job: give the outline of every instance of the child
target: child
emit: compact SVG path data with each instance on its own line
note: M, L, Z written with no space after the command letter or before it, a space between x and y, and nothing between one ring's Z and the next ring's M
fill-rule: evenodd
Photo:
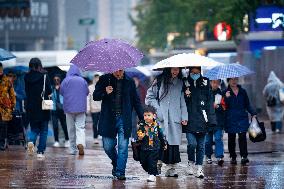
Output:
M165 150L167 148L165 139L164 141L164 136L162 131L160 127L157 123L155 119L156 117L156 113L155 108L154 108L150 106L146 106L144 109L144 121L140 122L138 125L139 127L137 132L138 138L141 142L140 162L143 168L149 175L148 179L146 180L149 182L155 182L156 180L156 176L158 173L157 167L157 163L159 158L159 151L162 146Z

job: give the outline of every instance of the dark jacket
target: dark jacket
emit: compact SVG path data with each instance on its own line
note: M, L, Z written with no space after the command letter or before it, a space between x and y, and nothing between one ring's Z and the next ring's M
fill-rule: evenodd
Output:
M213 104L213 97L209 81L207 78L201 76L196 82L196 86L194 85L194 81L190 76L185 80L185 84L187 79L189 85L189 89L191 93L189 97L185 95L185 99L187 107L188 115L188 124L187 126L183 126L183 132L188 133L192 132L195 133L197 132L202 133L206 133L208 130L207 126L211 126L216 125L216 118L214 109ZM202 110L205 110L207 116L208 122L206 123L204 115ZM184 91L185 89L186 91L186 85L185 87Z
M152 128L150 132L148 131L148 136L146 134L147 133L145 127L148 125L143 121L142 120L139 124L139 127L137 133L141 132L144 133L145 135L141 141L141 150L158 150L165 146L166 144L165 138L162 131L161 127L156 123L158 122L154 122L154 125L152 125ZM151 146L149 143L150 137L152 137L153 143ZM151 136L149 136L149 135L153 135Z
M256 114L255 110L251 107L249 99L247 94L245 90L240 86L238 86L239 88L239 92L237 96L233 93L232 89L229 86L225 92L224 93L225 104L226 108L226 120L225 131L229 133L236 133L247 132L248 130L249 124L248 111L252 116ZM227 98L225 94L228 90L229 91L231 96Z
M216 121L217 119L217 125L213 128L211 128L215 130L219 129L223 129L225 125L225 111L221 104L218 104L216 109L215 107ZM217 96L217 94L222 96L223 94L221 90L221 89L218 88L217 90L212 90L213 95L214 99L216 94Z
M49 121L50 115L50 111L48 110L42 110L42 99L41 94L43 90L44 78L44 74L40 72L33 70L26 74L24 79L25 81L26 102L26 109L29 120L30 121ZM45 95L45 99L48 99L48 96L52 93L50 81L47 75L46 80Z
M93 100L98 101L102 100L101 111L99 122L99 135L106 137L115 138L117 134L117 130L115 127L116 123L115 120L115 116L113 111L114 99L114 95L116 88L116 83L117 79L111 74L107 74L100 77L100 79L96 85L96 88L93 94ZM125 137L129 138L131 134L132 126L132 112L133 108L134 108L140 120L143 120L143 111L139 97L136 91L136 87L134 82L132 79L125 75L123 79L122 86L122 117L124 125ZM108 95L106 92L106 87L110 85L113 87L114 91Z

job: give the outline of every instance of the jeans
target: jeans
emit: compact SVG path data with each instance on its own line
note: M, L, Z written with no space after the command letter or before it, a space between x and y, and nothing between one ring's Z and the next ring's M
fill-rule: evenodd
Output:
M71 153L75 153L77 150L77 146L78 144L82 144L85 148L86 144L85 137L85 123L86 117L85 113L66 113L66 118L68 130L70 146L70 151Z
M222 158L224 157L224 153L223 136L223 130L221 129L217 129L217 130L207 133L206 137L205 148L205 153L207 157L211 159L211 155L213 154L213 138L214 136L215 146L215 157L218 158Z
M238 133L238 138L240 153L241 157L246 158L247 158L248 155L247 146L246 132L242 132L244 133ZM235 151L236 145L236 133L228 133L228 147L230 155L231 158L235 159L237 156Z
M52 120L54 133L54 137L56 142L59 142L58 129L58 121L60 121L61 126L63 130L65 137L65 141L68 141L69 139L68 134L66 121L66 117L63 110L55 110L57 111L52 111Z
M281 132L282 128L282 122L281 121L277 121L276 123L275 121L275 129L279 129Z
M129 139L124 137L124 126L123 122L122 117L117 117L116 120L116 128L118 132L118 140L115 138L103 137L102 139L103 143L103 147L105 151L105 152L112 161L113 169L115 173L116 176L120 176L125 175L125 172L128 155L128 147ZM118 150L117 152L116 148L118 142Z
M37 137L39 134L39 144L37 148L37 153L44 153L44 152L46 148L47 137L48 131L48 121L32 121L30 122L31 132L29 141L33 142L34 146L36 143Z
M93 136L94 140L96 138L98 138L98 124L100 113L101 112L96 112L98 113L91 113L93 125Z
M188 161L197 163L195 164L197 165L202 165L203 163L204 156L205 150L205 134L201 133L186 133L186 137L188 142L187 149L188 157Z

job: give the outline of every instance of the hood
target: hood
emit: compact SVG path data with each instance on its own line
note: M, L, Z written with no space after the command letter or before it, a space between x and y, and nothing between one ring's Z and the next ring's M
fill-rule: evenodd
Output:
M283 83L281 81L276 75L274 71L271 71L268 78L267 82L270 83L274 83L279 85L283 85Z
M43 74L40 72L31 70L30 72L26 74L25 79L26 81L30 83L34 83L38 81L43 78L44 74Z
M67 77L72 76L81 76L81 74L79 68L75 65L71 65L67 73Z

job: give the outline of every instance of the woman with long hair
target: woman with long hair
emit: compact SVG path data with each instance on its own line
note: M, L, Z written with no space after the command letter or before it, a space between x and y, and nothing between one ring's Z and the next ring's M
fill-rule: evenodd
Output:
M157 112L157 119L162 127L168 144L167 150L161 153L161 159L168 167L165 176L170 177L177 177L178 175L175 168L177 164L181 161L180 156L179 150L179 146L181 143L182 129L182 125L187 125L188 115L186 105L184 98L183 89L182 73L180 68L166 68L154 81L151 87L148 89L145 101L145 105L150 105L156 108ZM162 168L159 165L158 168Z

